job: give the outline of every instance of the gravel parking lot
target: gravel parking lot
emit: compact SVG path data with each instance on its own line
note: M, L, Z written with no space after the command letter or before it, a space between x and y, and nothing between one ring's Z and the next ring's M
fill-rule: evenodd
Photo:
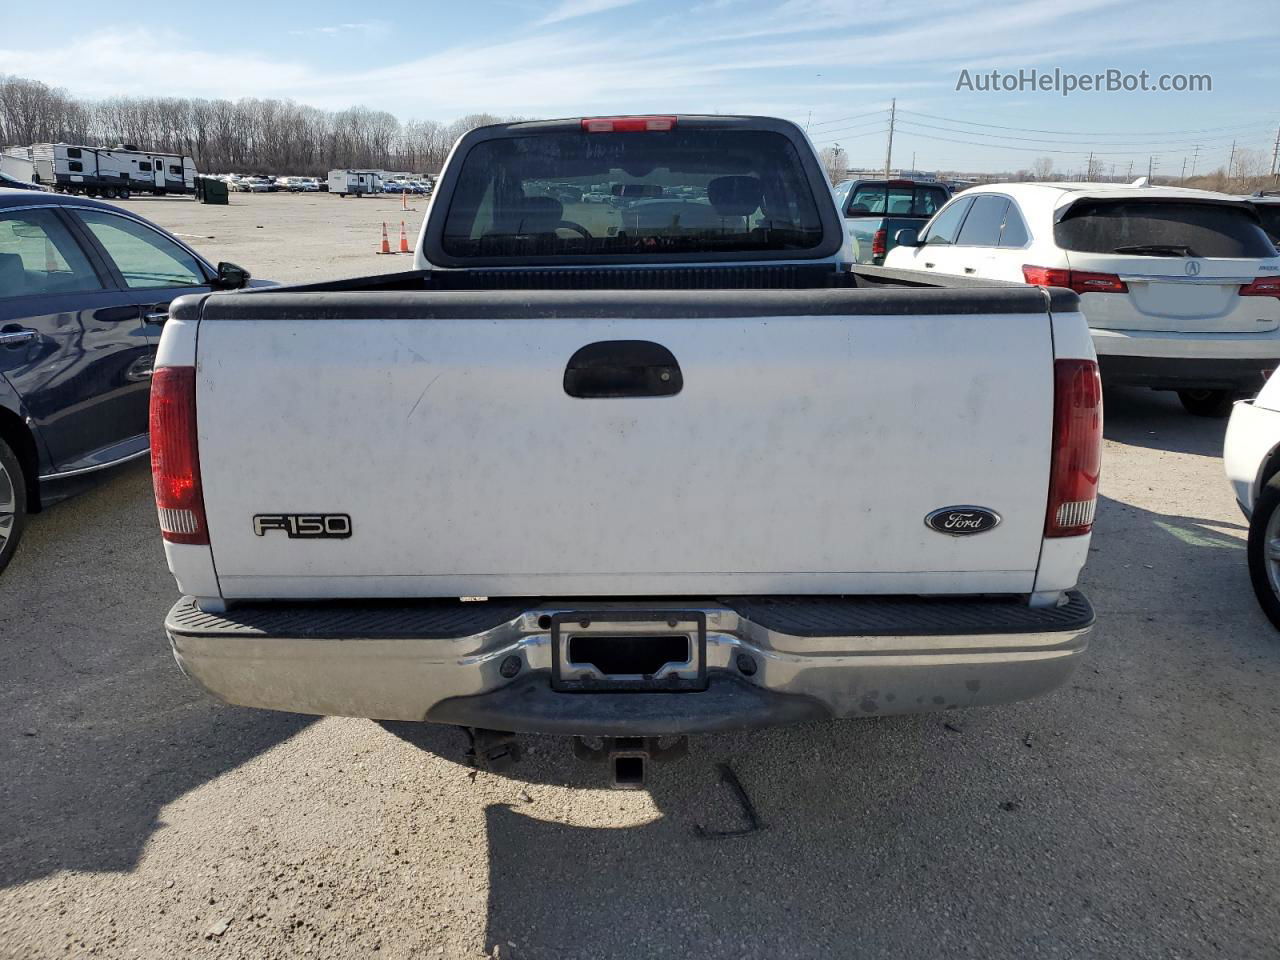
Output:
M0 581L0 699L7 722L0 738L0 957L459 957L474 958L1273 957L1280 953L1280 643L1250 593L1243 546L1245 527L1221 474L1223 423L1186 417L1173 397L1141 391L1109 391L1102 503L1084 584L1099 613L1089 658L1067 687L1040 701L964 713L822 724L695 740L689 759L653 769L648 792L601 790L602 772L572 760L567 740L538 738L508 777L468 771L462 734L451 729L274 714L217 705L184 679L171 659L160 623L176 592L163 558L145 463L80 483L76 495L34 518L18 556ZM382 220L399 231L400 197L346 199L320 195L233 195L227 208L159 198L126 205L183 235L212 259L229 259L266 278L294 281L410 268L410 257L375 257ZM730 762L758 810L765 829L737 839L709 841L696 830L741 827L741 812L716 765ZM426 206L421 198L404 218L412 237Z

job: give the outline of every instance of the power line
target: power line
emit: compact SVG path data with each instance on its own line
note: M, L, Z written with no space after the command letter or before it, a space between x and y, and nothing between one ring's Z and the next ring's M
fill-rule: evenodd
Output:
M1086 152L1081 149L1070 150L1034 147L1024 147L987 141L964 140L939 136L903 128L902 133L921 138L982 147L992 150L1010 150L1024 152L1073 155L1078 156ZM1135 150L1117 151L1098 151L1097 156L1135 156L1148 155L1151 150ZM898 120L898 127L909 121Z
M1067 145L1080 142L1077 140L1068 140L1018 136L1010 134L989 134L979 131L959 129L910 119L904 119L900 122L951 133L956 133L971 136L979 136L1007 140ZM1183 141L1095 141L1084 146L1141 146L1149 149L1154 146L1172 145ZM1196 142L1219 139L1226 140L1234 138L1229 134L1220 138L1202 138Z
M874 126L882 128L887 118L882 118L878 117L874 120L869 122L865 121L845 127L813 131L814 135L822 135L827 136L837 134L847 130L852 130L863 129Z
M899 113L907 113L932 119L967 125L1024 132L1043 133L1077 136L1101 136L1106 135L1098 132L1026 128L991 124L944 117L900 108ZM1249 127L1266 126L1270 125L1253 122L1211 128L1164 131L1128 131L1133 136L1166 136L1182 134L1208 133L1225 130L1229 131Z
M877 117L889 112L889 108L882 108L882 109L866 113L841 118L837 118L812 124L811 127L818 127L851 120L856 120L868 117Z
M887 128L881 128L863 133L858 133L847 136L835 136L828 139L815 141L815 145L823 145L838 142L838 141L856 139L868 136L882 135L887 132Z

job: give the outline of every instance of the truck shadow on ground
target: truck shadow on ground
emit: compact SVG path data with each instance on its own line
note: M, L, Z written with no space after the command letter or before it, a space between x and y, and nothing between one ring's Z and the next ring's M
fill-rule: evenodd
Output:
M79 494L34 517L14 562L0 579L0 706L6 721L0 740L0 886L22 883L59 871L129 871L135 866L145 844L161 823L159 813L166 804L299 732L315 718L233 709L212 702L183 677L168 652L161 622L175 595L157 537L147 464L138 462L80 486Z
M521 783L521 800L486 807L489 884L486 948L514 958L940 956L1113 955L1141 942L1153 956L1176 950L1187 934L1167 922L1168 903L1185 897L1231 928L1216 931L1261 948L1268 935L1228 902L1241 870L1257 870L1280 883L1280 869L1265 852L1280 839L1276 822L1251 799L1265 761L1278 746L1266 706L1280 677L1280 643L1252 600L1237 536L1208 530L1240 525L1152 513L1104 499L1097 545L1085 585L1100 615L1088 658L1064 688L1034 702L932 715L820 723L693 739L689 758L650 768L647 806L605 791L606 769L574 760L567 738L525 737L526 757L503 775ZM459 763L467 742L456 729L384 723L394 735ZM721 764L730 764L751 799L763 828L731 838L709 839L705 831L737 831L749 826L741 805L721 778ZM1192 838L1187 856L1168 856L1172 836ZM569 800L554 786L586 791Z

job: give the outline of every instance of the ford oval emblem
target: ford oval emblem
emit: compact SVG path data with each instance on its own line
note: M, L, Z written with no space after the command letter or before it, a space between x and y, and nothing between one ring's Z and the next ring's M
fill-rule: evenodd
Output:
M986 532L996 527L1001 521L1001 517L991 509L975 506L950 506L933 511L926 516L925 524L937 532L952 536L967 536Z
M1185 274L1192 277L1198 276L1201 272L1201 264L1195 260L1189 260L1185 265Z

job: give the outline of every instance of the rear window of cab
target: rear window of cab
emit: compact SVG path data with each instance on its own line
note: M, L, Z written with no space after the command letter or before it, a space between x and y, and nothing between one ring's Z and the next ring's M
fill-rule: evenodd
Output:
M824 225L798 149L786 135L770 131L711 128L680 128L659 132L590 132L568 129L481 140L465 153L440 238L442 251L457 259L499 259L603 257L624 262L631 256L698 254L802 254L824 245Z
M1093 253L1113 253L1142 256L1173 256L1211 258L1263 258L1276 256L1276 249L1255 217L1245 208L1225 204L1177 200L1103 200L1083 200L1072 206L1054 228L1055 243L1064 250Z
M844 212L849 217L876 215L925 217L932 217L946 202L950 195L942 187L904 184L880 183L859 185L848 199Z

